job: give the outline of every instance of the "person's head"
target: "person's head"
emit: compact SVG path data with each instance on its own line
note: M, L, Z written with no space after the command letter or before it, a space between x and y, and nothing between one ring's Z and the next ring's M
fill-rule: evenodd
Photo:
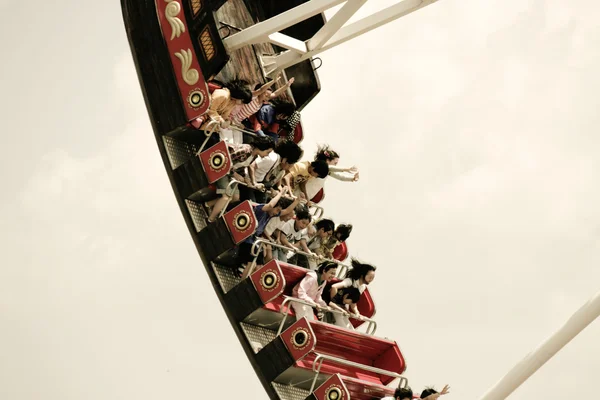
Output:
M303 229L307 228L311 221L311 217L310 213L306 210L300 210L296 212L296 217L295 226L297 231Z
M231 81L224 86L229 90L231 99L236 101L239 104L243 103L246 104L250 103L252 100L252 93L249 87L250 84L247 81L239 79Z
M274 151L281 157L281 161L280 165L283 170L289 171L292 165L299 161L303 154L302 148L297 144L292 141L286 140L280 140L277 144Z
M335 230L334 234L335 238L339 241L342 242L346 241L349 237L351 233L352 229L352 225L350 224L339 224Z
M315 161L325 161L329 165L337 165L340 157L338 153L333 150L327 145L323 145L318 147L317 152L315 156Z
M285 121L290 118L296 109L295 105L291 102L279 100L274 100L270 103L272 103L275 109L276 120L281 121Z
M323 179L327 177L329 173L329 167L327 163L321 160L317 161L312 161L308 169L308 172L314 177L322 178Z
M352 258L351 264L352 268L347 274L346 278L350 278L353 280L362 280L362 282L368 285L372 282L375 276L376 267L372 265L368 264L362 263L355 258Z
M317 234L319 237L323 239L329 237L333 233L334 227L334 223L332 220L328 219L320 219L315 225L316 231L317 229Z
M272 152L275 147L274 141L271 137L267 136L257 136L252 138L251 145L258 151L255 153L261 157L265 157Z
M257 96L259 102L264 103L268 101L270 99L273 92L269 89L267 89ZM260 84L256 84L254 88L254 91L257 91L264 85L259 83Z
M421 393L420 398L423 399L424 399L433 394L439 393L434 389L432 388L425 388Z
M407 387L408 388L398 388L395 390L394 397L397 400L412 400L413 397L413 393L411 389Z
M321 263L318 268L317 273L320 277L322 281L331 281L335 276L337 268L337 264L333 262L329 261L324 261L326 262Z
M347 288L342 289L342 294L343 304L355 304L359 301L360 297L360 292L358 288L352 286Z

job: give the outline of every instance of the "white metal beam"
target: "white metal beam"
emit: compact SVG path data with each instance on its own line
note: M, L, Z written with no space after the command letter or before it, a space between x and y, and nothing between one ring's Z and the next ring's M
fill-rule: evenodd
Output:
M346 4L328 21L325 24L312 38L307 41L307 48L310 50L317 49L323 45L342 28L347 21L368 1L366 0L347 0Z
M338 45L354 38L386 24L416 11L438 1L439 0L405 0L373 14L342 28L332 37L330 41L325 44L324 49L328 49Z
M228 52L236 50L246 45L259 43L267 40L270 34L277 32L322 12L330 8L342 3L347 0L311 0L293 8L267 20L256 24L230 36L222 41Z
M394 5L382 10L340 29L326 44L319 47L313 48L308 47L308 51L301 54L297 52L285 51L275 56L269 56L269 64L268 75L282 70L290 66L315 56L320 53L343 43L362 34L400 18L438 1L436 0L404 0ZM333 21L334 17L329 21Z
M511 370L493 387L483 396L479 400L503 400L507 397L538 370L542 366L592 322L600 316L600 291L591 300L586 303L556 332L551 336L536 349L529 354Z
M270 43L274 44L281 47L291 50L298 53L302 54L307 52L307 47L306 43L302 41L281 33L280 32L276 32L268 36Z

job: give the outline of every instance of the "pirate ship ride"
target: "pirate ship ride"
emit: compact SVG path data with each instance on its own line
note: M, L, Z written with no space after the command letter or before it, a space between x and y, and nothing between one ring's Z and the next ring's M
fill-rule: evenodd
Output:
M406 362L396 342L376 336L375 304L367 288L357 305L363 317L353 320L354 327L365 326L364 331L350 330L304 318L294 322L291 289L305 276L307 270L294 265L273 260L242 280L220 263L224 254L253 234L257 222L251 204L243 201L209 225L202 203L214 195L211 184L230 172L231 162L227 147L222 141L209 146L207 138L212 132L198 130L192 122L204 116L210 105L213 82L226 81L241 75L254 82L261 82L280 73L296 81L287 94L300 112L320 91L318 54L379 26L431 4L436 0L406 0L351 24L345 23L368 0L122 0L124 21L139 79L159 150L184 219L217 295L257 376L271 399L368 400L393 394L395 388L408 384L402 374L406 369ZM285 127L297 142L303 137L302 127L297 114ZM349 250L343 245L335 253L339 276L348 267L344 262ZM325 19L324 10L343 4L330 20ZM313 199L316 204L325 195L322 189L317 191ZM265 243L262 239L253 245L256 253ZM322 210L317 206L312 209L318 214Z

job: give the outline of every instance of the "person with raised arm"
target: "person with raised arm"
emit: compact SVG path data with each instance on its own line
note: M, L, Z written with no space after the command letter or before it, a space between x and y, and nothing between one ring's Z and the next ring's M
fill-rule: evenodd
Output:
M308 271L305 276L292 290L293 297L297 298L309 304L308 305L292 302L292 307L295 311L297 320L305 317L312 321L314 317L313 307L320 307L324 309L329 309L322 297L323 290L325 286L335 275L337 268L337 264L327 261L320 264L316 271Z
M436 400L441 396L449 393L450 391L450 387L449 385L445 385L441 392L438 393L434 388L427 388L422 391L419 399Z
M256 218L256 228L254 234L242 242L239 246L238 256L244 269L241 277L244 279L253 272L251 267L254 257L250 252L257 238L263 237L264 231L269 222L272 218L279 217L285 218L294 214L295 202L288 204L283 197L286 193L288 188L284 188L282 192L278 192L276 196L267 204L257 204L252 207ZM259 267L264 264L263 250L257 257L256 265Z
M252 125L252 129L260 136L268 135L277 142L280 138L279 133L280 125L291 117L296 110L295 105L291 102L275 99L268 103L262 105L258 112L250 117L249 120Z
M205 203L208 207L213 206L208 219L209 224L214 222L230 199L239 200L239 191L236 184L229 185L233 179L239 182L246 182L246 167L252 163L257 156L266 157L274 148L274 142L269 137L255 137L252 144L227 144L229 151L232 165L230 174L223 177L216 181L217 193L222 196L217 200Z
M252 93L249 88L249 84L246 80L237 79L225 84L223 88L215 90L211 95L211 102L206 114L195 120L192 125L201 130L205 130L211 128L210 123L215 120L218 123L220 128L227 128L230 124L230 115L233 109L238 105L251 103L252 97Z
M343 167L338 167L339 158L340 158L339 154L328 145L323 145L318 147L317 151L314 158L315 161L323 161L327 163L329 168L329 174L324 178L314 179L307 183L307 196L312 199L322 190L328 177L331 177L337 180L347 182L355 182L359 180L359 173L358 168L354 166L345 168Z
M301 162L298 162L293 165L283 179L283 183L291 189L294 194L298 195L307 201L309 206L311 204L310 199L307 193L306 186L308 181L315 178L325 178L329 172L328 164L324 161L305 161Z
M292 78L285 84L275 91L274 92L270 89L275 83L279 81L281 77L280 76L275 79L262 85L258 84L252 92L252 100L246 104L236 106L231 113L231 120L233 124L241 127L245 127L242 122L258 112L263 105L268 102L275 99L286 91L294 82L294 78Z

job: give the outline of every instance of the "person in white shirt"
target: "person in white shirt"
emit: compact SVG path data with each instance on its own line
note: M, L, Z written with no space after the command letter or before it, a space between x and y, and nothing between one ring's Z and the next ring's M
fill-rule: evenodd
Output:
M296 212L296 219L288 221L281 226L276 232L277 241L281 243L282 245L293 249L297 249L308 253L312 253L307 246L307 241L308 237L306 229L311 221L311 215L307 210L303 209ZM280 261L287 262L287 256L286 251L281 251L274 252L274 257Z
M249 200L260 203L265 203L268 199L267 192L262 190L268 189L277 188L281 182L282 178L289 170L303 155L303 151L300 146L293 142L285 140L281 140L276 145L274 151L265 157L257 158L248 168L248 174L251 187L240 191L240 198L243 200Z
M332 299L336 296L338 290L348 287L356 287L359 291L362 294L368 285L374 280L375 276L376 267L372 265L363 263L354 258L351 261L352 269L347 274L345 279L340 282L333 284L331 288L330 295ZM356 316L360 316L360 313L355 303L350 305L350 309Z
M305 317L310 320L314 319L313 307L320 307L324 309L329 309L322 297L323 290L326 284L335 276L337 268L337 264L330 262L324 262L319 267L317 271L308 271L305 276L292 290L293 297L297 298L311 305L308 305L292 302L292 307L295 311L297 320Z

